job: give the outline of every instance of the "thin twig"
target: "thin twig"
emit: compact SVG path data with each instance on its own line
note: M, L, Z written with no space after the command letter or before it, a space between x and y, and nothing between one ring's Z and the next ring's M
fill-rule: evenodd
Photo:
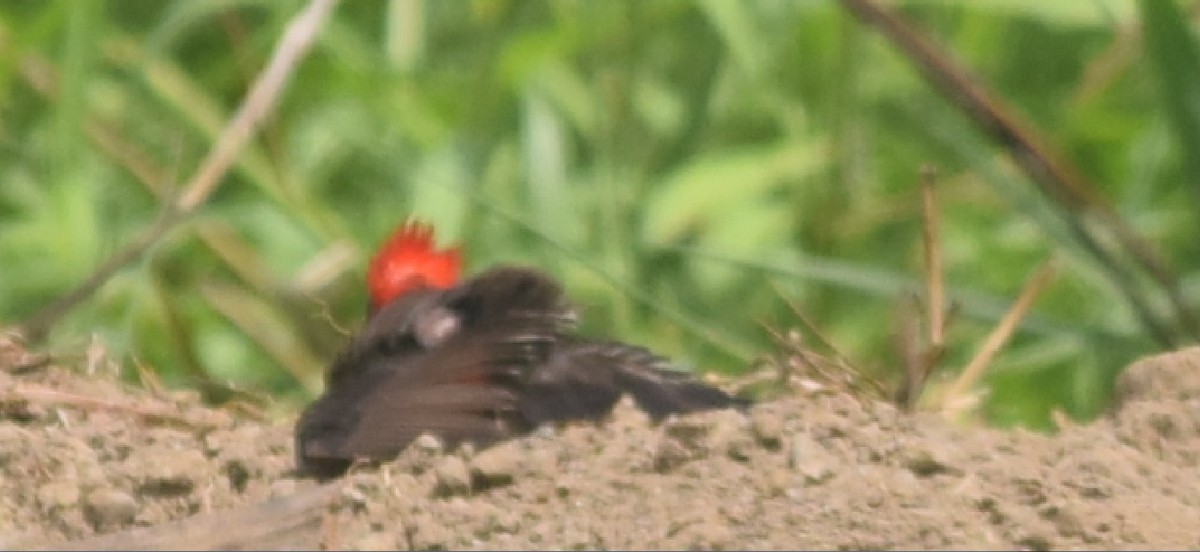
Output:
M150 420L172 422L189 427L206 427L210 425L199 420L189 418L170 410L122 403L61 391L56 389L28 384L18 384L0 395L0 402L25 401L72 406L87 410L98 410L113 411L132 415Z
M839 385L848 390L871 393L876 397L882 397L885 393L883 385L874 378L869 376L837 348L800 309L796 304L785 296L777 284L769 282L779 297L785 302L804 326L833 357L827 357L817 352L815 348L806 348L799 332L793 330L797 336L794 340L784 336L764 325L775 340L804 363L813 376L817 376L831 383Z
M926 311L928 319L929 342L924 348L916 347L917 339L912 317L906 314L915 310L903 310L901 321L900 348L905 360L905 379L897 394L898 403L909 411L916 406L929 375L943 356L946 321L944 280L940 249L938 207L936 191L936 170L928 165L921 168L922 218L922 239L926 293Z
M338 0L312 0L304 10L293 17L276 47L267 67L254 83L236 113L227 124L210 151L186 186L183 194L177 202L167 204L158 220L108 259L83 283L31 316L24 324L25 334L32 340L39 340L64 315L94 293L120 270L138 259L150 248L203 204L221 182L228 169L263 120L271 111L295 66L310 47Z
M190 212L203 203L220 183L222 177L263 120L272 109L281 91L301 59L306 53L338 0L313 0L304 10L292 19L276 47L273 55L266 68L255 81L237 112L222 132L208 156L203 162L178 203L181 211Z
M958 377L949 387L943 399L943 406L957 404L958 399L982 374L994 356L1007 341L1034 300L1040 292L1051 279L1055 271L1053 258L1043 263L1025 285L1017 299L1004 316L991 331L974 356ZM949 411L948 407L942 411Z
M785 299L785 303L797 318L801 321L805 328L825 347L830 350L837 360L844 365L850 367L857 369L856 365L846 356L828 339L823 334L817 327L801 310L794 302L789 299Z
M941 348L944 341L944 295L943 272L940 251L939 223L936 190L936 170L931 166L924 166L921 170L922 214L922 232L927 290L927 308L929 320L929 343L932 348Z
M894 401L903 408L910 410L915 406L919 397L924 379L923 356L919 343L919 335L917 319L917 298L911 295L900 302L897 313L899 327L895 337L896 344L904 369L903 375L904 379L896 389L893 395Z

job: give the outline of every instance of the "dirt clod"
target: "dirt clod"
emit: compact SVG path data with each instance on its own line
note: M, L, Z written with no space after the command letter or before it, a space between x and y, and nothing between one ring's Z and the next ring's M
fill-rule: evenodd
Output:
M133 521L139 509L136 500L128 493L116 489L107 488L94 490L87 495L83 507L84 516L97 531L103 532L128 525Z
M457 456L445 456L437 463L434 469L437 480L437 486L436 491L439 496L453 496L469 492L471 480L469 470L463 459Z
M484 490L509 484L514 480L521 466L521 462L524 451L514 442L500 444L482 451L473 457L471 461L471 470L478 489ZM536 464L531 463L531 467L536 468Z

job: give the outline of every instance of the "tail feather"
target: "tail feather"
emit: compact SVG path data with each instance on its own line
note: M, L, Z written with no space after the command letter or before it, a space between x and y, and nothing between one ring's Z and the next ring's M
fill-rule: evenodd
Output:
M522 389L518 409L532 425L553 421L576 419L600 419L607 415L621 395L628 393L640 407L656 421L670 414L747 405L744 401L696 380L688 374L670 369L667 361L643 348L614 342L573 340L560 344L546 364L538 368Z
M617 386L632 396L640 408L647 412L652 419L659 420L673 413L686 413L721 408L747 406L746 402L732 396L721 390L696 381L675 379L645 370L618 370L616 377Z

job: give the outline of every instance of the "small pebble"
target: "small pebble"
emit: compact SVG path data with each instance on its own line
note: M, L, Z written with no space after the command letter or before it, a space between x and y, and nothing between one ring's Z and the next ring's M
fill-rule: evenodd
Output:
M513 481L521 464L521 452L514 442L508 442L484 450L475 456L471 462L471 469L473 473L485 488L509 484Z
M97 531L101 531L124 526L132 522L135 518L139 508L135 499L126 492L110 488L95 489L86 495L83 506L85 518Z
M47 483L37 490L37 499L42 508L47 511L69 508L77 504L80 499L80 491L76 483L68 481L52 481Z
M751 428L754 435L760 444L770 450L776 450L780 448L783 432L783 417L777 412L759 408L751 412Z
M470 490L470 473L466 464L460 457L451 455L441 458L434 467L434 471L437 481L436 494L440 496L451 496L464 494Z
M792 440L791 453L789 459L789 465L803 476L806 483L812 485L823 483L831 478L834 474L834 467L838 461L819 443L803 434L796 434Z

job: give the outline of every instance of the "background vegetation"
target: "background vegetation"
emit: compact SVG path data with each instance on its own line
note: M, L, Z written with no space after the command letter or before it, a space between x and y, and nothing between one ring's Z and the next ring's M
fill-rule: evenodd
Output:
M833 0L732 2L667 0L617 2L480 0L342 1L287 87L274 113L205 205L51 328L49 346L56 351L82 351L93 333L121 355L129 372L142 365L174 385L194 385L219 400L226 386L270 394L289 409L319 390L322 367L364 311L363 266L373 246L410 213L434 221L441 242L463 241L472 271L499 262L535 263L560 277L585 312L585 330L651 346L688 366L737 373L777 348L761 325L798 327L790 300L855 362L889 382L898 381L897 305L922 288L919 167L930 163L941 174L942 248L950 297L962 305L948 333L945 367L963 365L1039 263L1055 255L1060 269L985 377L991 393L983 410L994 423L1045 426L1052 407L1083 418L1102 409L1114 376L1129 360L1176 343L1156 339L1096 261L1062 229L1063 210L1037 189L1004 148L928 83L905 55ZM0 4L0 318L16 324L87 278L97 265L153 222L209 150L302 1L177 1L9 0ZM1116 0L909 1L889 4L950 51L1081 170L1124 222L1162 250L1193 304L1200 293L1196 179L1200 154L1200 64L1187 2Z

